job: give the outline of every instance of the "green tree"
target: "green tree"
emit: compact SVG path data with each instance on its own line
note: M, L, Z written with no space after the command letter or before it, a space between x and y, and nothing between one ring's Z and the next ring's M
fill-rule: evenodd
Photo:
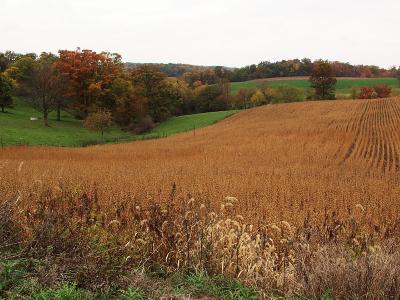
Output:
M0 75L0 106L2 113L4 113L6 107L11 107L13 102L12 95L12 83L10 79L8 79L5 75L1 74Z
M127 78L121 77L117 77L113 82L111 86L110 93L111 91L110 97L114 98L115 106L113 112L113 116L116 123L122 126L131 126L146 115L146 107L145 107L147 99L143 95L143 89L139 86L134 86L131 81Z
M198 91L194 99L194 112L204 112L219 111L226 110L228 107L224 96L224 92L221 85L203 85Z
M24 55L17 53L16 53L12 51L7 51L3 53L0 53L0 72L3 72L7 70L9 66L15 62ZM32 54L27 54L30 55L34 55Z
M144 99L146 111L152 118L156 122L160 122L165 120L176 113L183 105L183 100L175 84L168 80L166 74L160 71L157 67L149 65L144 65L133 71L131 75L133 85L137 91L140 91Z
M12 64L9 67L5 72L9 78L12 78L17 84L17 94L21 96L25 96L24 83L28 82L31 78L33 74L33 71L36 60L37 59L29 56L25 56L20 58Z
M55 63L57 59L56 56L50 53L42 53L38 59L25 64L23 66L30 66L24 71L18 70L17 81L22 85L25 96L30 100L37 110L41 111L43 114L44 125L49 127L48 120L48 116L51 111L57 107L58 100L62 95L64 86L61 75L55 67ZM16 62L18 63L23 59L21 59Z
M147 103L147 110L149 114L155 122L160 122L165 120L176 114L176 113L183 105L183 101L174 85L168 82L164 82L159 88L158 94L154 95Z
M311 87L315 89L315 96L317 99L328 100L335 99L335 88L337 81L334 75L333 69L330 63L322 60L314 63L313 71L311 77L310 76Z

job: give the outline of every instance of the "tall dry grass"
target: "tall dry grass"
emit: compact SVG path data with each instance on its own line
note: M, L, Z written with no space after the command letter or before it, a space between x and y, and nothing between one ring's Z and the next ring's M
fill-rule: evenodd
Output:
M337 219L334 213L325 215L323 227L313 227L306 220L302 226L296 227L285 221L258 226L247 223L238 212L240 201L233 197L225 198L219 210L213 211L206 204L193 199L176 199L172 188L171 194L163 206L149 200L146 206L139 206L127 199L119 199L119 206L113 211L100 204L96 187L90 190L77 192L59 188L50 189L44 187L29 196L30 207L21 207L18 201L3 203L0 210L6 221L0 224L1 252L19 245L20 256L47 261L46 276L38 276L44 285L56 285L60 280L76 282L79 286L95 290L126 287L135 274L156 268L163 268L168 272L184 271L201 272L235 278L262 291L265 299L274 294L320 298L330 289L334 298L375 299L398 299L400 295L400 254L397 236L383 237L380 232L364 231L363 224L366 211L346 219Z

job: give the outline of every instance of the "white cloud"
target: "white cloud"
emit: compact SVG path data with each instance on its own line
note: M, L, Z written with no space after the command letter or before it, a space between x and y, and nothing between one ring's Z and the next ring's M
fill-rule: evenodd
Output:
M87 48L121 53L125 61L144 62L179 62L210 65L240 66L265 60L273 61L283 59L309 57L313 59L324 58L360 64L376 64L386 67L400 64L400 41L397 33L400 23L397 15L400 10L400 2L396 0L340 0L332 1L310 0L252 0L244 1L202 0L148 0L144 1L104 0L0 0L0 52L9 49L21 52L57 51L59 49Z

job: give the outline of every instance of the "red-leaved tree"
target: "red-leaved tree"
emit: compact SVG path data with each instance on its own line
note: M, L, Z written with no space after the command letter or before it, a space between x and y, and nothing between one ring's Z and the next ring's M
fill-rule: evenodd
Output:
M64 74L68 80L68 88L65 95L70 101L70 106L77 111L83 113L83 117L101 101L101 97L108 92L112 83L121 71L121 57L119 54L101 53L97 53L91 50L78 50L74 51L64 50L59 51L59 59L56 65L60 73Z
M371 99L376 98L376 94L373 88L371 87L365 86L367 87L361 87L359 95L359 99Z
M374 86L374 90L376 93L378 98L385 98L390 96L392 89L392 88L385 84L379 84Z

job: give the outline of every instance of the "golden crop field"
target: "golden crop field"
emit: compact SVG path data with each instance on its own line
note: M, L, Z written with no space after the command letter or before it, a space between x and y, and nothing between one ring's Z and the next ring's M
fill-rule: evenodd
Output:
M124 286L129 278L155 267L174 273L190 270L200 274L219 275L237 279L262 291L265 300L277 293L283 296L303 295L318 300L329 290L336 299L399 299L400 253L398 249L400 226L399 184L400 98L379 100L308 102L266 106L241 112L213 126L163 139L85 148L13 147L0 149L0 240L6 250L18 244L25 257L46 257L47 267L36 273L39 280L49 280L47 274L51 270L52 286L57 286L58 278L67 278L83 287L96 291L100 281L104 289L113 285Z
M374 225L381 226L398 222L400 213L399 197L400 193L399 159L400 153L400 99L393 98L381 100L309 102L267 106L244 111L210 127L157 140L76 149L41 147L13 147L0 150L0 193L8 195L34 190L38 185L56 186L61 185L77 189L96 184L103 204L113 210L120 199L129 199L136 204L142 204L151 199L158 202L168 202L173 185L176 185L175 197L188 199L193 197L206 203L211 207L218 207L226 196L233 196L239 199L239 211L251 223L269 223L283 220L299 225L308 215L311 220L318 222L326 211L334 211L340 215L348 215L359 205L367 210Z

